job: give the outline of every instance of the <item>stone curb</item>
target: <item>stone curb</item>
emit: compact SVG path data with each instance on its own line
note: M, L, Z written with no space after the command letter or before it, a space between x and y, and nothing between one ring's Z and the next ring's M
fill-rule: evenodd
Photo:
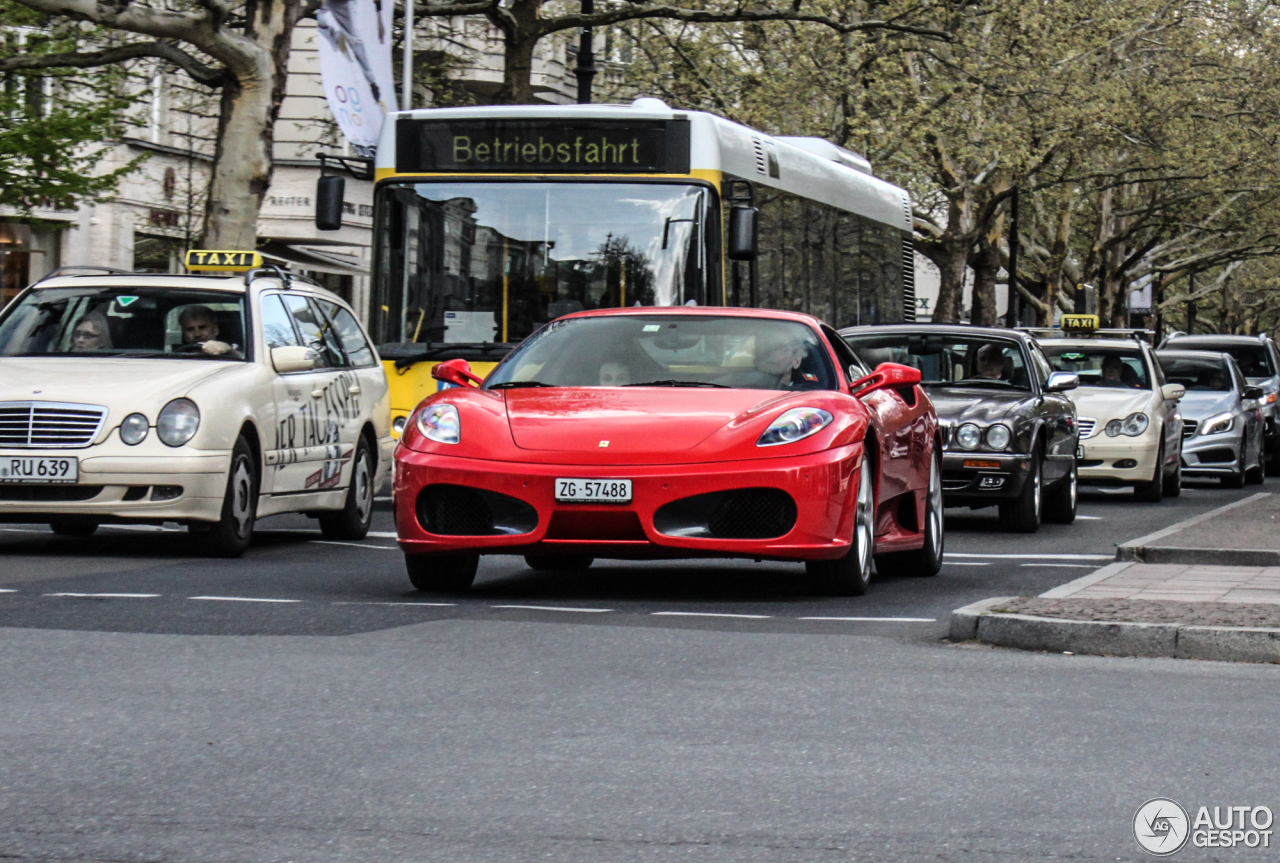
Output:
M1062 619L992 612L988 610L1011 598L997 597L966 606L951 613L949 636L952 641L976 641L997 646L1029 650L1112 656L1163 657L1239 662L1280 663L1280 628L1229 627Z
M1116 545L1116 560L1157 564L1217 565L1238 566L1280 566L1280 551L1264 549L1193 548L1155 544L1160 540L1165 539L1183 530L1271 496L1268 492L1260 492L1174 524L1145 536Z

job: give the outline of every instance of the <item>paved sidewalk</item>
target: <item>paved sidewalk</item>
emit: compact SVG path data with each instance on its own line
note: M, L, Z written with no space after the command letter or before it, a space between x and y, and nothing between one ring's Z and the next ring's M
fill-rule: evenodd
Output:
M1280 566L1254 567L1215 565L1120 563L1051 591L1045 595L1053 598L1100 599L1172 600L1185 602L1280 603Z

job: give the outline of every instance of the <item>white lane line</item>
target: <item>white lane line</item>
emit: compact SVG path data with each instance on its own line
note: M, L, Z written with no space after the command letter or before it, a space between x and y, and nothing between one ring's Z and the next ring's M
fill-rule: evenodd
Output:
M394 500L393 496L375 496L374 500L380 502L386 502Z
M900 617L846 617L824 616L815 616L811 617L801 617L796 619L811 621L836 621L869 622L937 622L937 620L932 618Z
M394 539L399 535L393 531L369 531L366 536L377 538L389 538Z
M988 562L960 562L945 560L943 565L950 566L987 566L992 565Z
M176 532L182 530L182 528L174 528L152 525L101 525L102 528L109 529L133 531L154 532Z
M194 600L245 602L282 603L299 603L302 601L297 599L258 598L242 597L217 596L194 596L188 598Z
M390 602L368 601L336 601L331 604L340 605L365 605L388 606L410 606L433 607L453 607L457 605L456 603L416 602Z
M604 613L613 611L613 609L573 607L555 607L524 605L491 605L490 608L502 609L539 610L543 611L566 612L599 613Z
M652 616L677 616L700 617L730 618L747 619L770 619L770 615L735 614L725 613L691 612L677 611L660 611L651 613Z
M0 589L0 593L15 593L19 592L18 590L14 589Z
M1110 555L1104 554L992 554L960 553L947 551L945 555L946 558L1019 559L1068 560L1100 560L1113 561L1115 558L1114 554Z
M319 540L312 540L312 544L321 544L353 547L365 549L387 550L400 551L399 547L392 547L372 545L359 543Z
M1098 516L1094 516L1082 515L1077 514L1075 517L1076 520L1104 520L1103 517Z
M1087 568L1091 569L1096 568L1091 564L1077 564L1055 563L1022 563L1020 567L1058 568Z
M43 594L44 596L51 597L101 598L158 598L161 594L143 593L87 593L65 592Z
M313 528L261 528L260 533L304 533L314 535L320 534L319 529ZM381 531L369 531L365 536L375 538L397 538L397 532Z

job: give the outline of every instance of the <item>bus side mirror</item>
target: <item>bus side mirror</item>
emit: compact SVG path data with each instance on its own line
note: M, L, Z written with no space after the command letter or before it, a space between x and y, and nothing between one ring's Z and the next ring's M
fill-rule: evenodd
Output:
M318 230L325 231L339 230L342 226L343 206L345 190L345 178L337 175L320 176L317 182L316 197L315 223Z
M758 251L758 209L754 207L732 207L730 211L728 246L728 258L737 261L755 261Z

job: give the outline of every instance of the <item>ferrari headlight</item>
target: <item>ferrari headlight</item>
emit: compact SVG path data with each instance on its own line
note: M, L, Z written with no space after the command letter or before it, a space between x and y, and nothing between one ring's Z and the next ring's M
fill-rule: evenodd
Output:
M122 441L130 446L140 444L146 437L149 431L149 422L145 416L139 413L133 413L126 417L120 426L119 433Z
M460 419L456 407L450 404L441 403L428 406L420 410L417 419L417 425L422 434L432 441L448 444L456 444L460 442Z
M1229 413L1224 413L1210 418L1202 422L1202 434L1206 435L1223 433L1231 431L1234 426L1234 416Z
M1150 422L1146 414L1140 412L1136 412L1129 415L1122 420L1113 420L1108 423L1105 429L1107 435L1113 437L1123 435L1136 437L1141 435L1148 429Z
M200 413L198 407L190 399L180 398L170 402L160 411L156 424L157 434L163 443L172 447L182 446L193 438L200 425Z
M757 442L757 446L770 446L794 442L813 435L832 422L834 415L822 409L807 407L801 407L788 410L775 419L762 434Z
M986 441L989 447L994 450L1002 450L1007 448L1012 439L1012 434L1009 428L1003 424L995 424L988 428L985 435Z
M955 437L956 442L961 448L971 450L977 448L981 440L982 435L981 430L976 424L970 423L964 423L956 430Z

